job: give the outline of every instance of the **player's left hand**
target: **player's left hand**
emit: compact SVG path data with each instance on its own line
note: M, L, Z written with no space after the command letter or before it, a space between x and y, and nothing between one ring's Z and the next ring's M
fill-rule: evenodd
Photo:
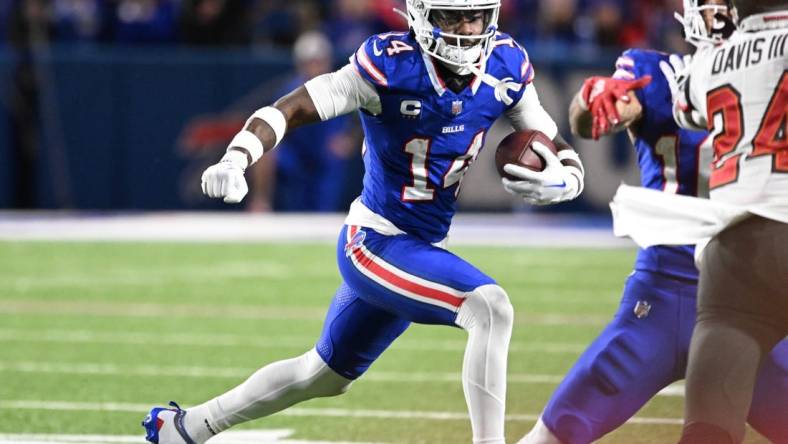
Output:
M528 203L534 205L548 205L573 199L579 195L581 187L580 178L572 172L573 168L563 165L556 154L546 147L535 143L532 148L545 160L546 165L543 171L536 171L513 164L504 165L504 171L520 180L513 180L506 178L502 178L504 189L511 194L521 197Z
M583 84L579 97L581 107L588 110L592 116L592 138L596 140L610 132L614 127L620 123L620 117L616 107L616 102L620 100L626 103L630 101L629 92L646 86L653 80L649 74L637 79L631 80L597 76L589 78Z

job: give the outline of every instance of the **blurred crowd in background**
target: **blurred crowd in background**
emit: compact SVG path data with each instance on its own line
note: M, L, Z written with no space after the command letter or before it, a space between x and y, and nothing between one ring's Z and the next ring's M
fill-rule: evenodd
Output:
M406 28L404 19L392 10L396 7L404 10L404 0L5 0L0 3L0 30L13 41L25 37L31 24L52 41L88 43L93 42L139 45L165 44L202 45L231 45L290 48L299 35L307 31L318 30L324 32L335 46L337 54L350 54L369 35L389 30ZM527 46L536 44L559 49L576 46L606 48L639 46L681 50L683 46L680 30L671 15L681 7L681 0L504 0L499 28L511 34Z
M150 52L192 47L245 49L259 54L274 53L285 59L292 54L292 71L280 82L267 83L264 97L256 95L253 105L235 109L237 121L231 120L233 131L243 123L243 119L266 99L272 101L316 75L328 72L347 60L365 38L376 33L406 29L406 20L393 9L405 9L405 0L0 0L0 36L0 50L23 55L15 58L8 99L7 125L10 142L11 208L38 208L41 204L36 189L42 165L42 128L66 141L70 129L63 126L46 94L47 70L41 70L32 54L43 46L75 48L87 47L150 48ZM687 49L673 13L681 9L681 0L504 0L498 28L516 37L539 60L565 60L581 56L595 60L614 60L621 48L646 47L679 52ZM301 128L288 135L283 147L261 160L249 174L251 192L245 203L252 211L343 211L360 191L363 168L360 154L361 132L356 118L349 116L319 125ZM214 143L217 155L224 148L232 134L221 133ZM59 199L54 208L74 208L68 199ZM53 179L57 190L69 189ZM57 168L67 168L61 162L50 162ZM61 110L71 112L68 103Z

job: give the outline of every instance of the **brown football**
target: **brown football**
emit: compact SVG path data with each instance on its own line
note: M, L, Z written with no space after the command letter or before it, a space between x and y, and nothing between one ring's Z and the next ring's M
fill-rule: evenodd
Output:
M495 162L498 173L503 177L511 179L515 179L503 170L504 165L511 163L522 166L535 171L541 171L545 168L545 163L541 156L536 153L532 147L535 142L540 143L549 148L552 152L557 153L556 145L542 132L534 130L526 130L524 131L515 131L504 138L497 147L495 155Z

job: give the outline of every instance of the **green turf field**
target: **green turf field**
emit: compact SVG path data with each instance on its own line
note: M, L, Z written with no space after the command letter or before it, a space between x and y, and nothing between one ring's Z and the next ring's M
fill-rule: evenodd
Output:
M175 400L188 407L232 387L267 362L300 354L312 346L320 331L323 313L339 281L332 245L309 246L209 244L25 243L0 243L0 433L37 433L127 435L141 434L139 423L149 406ZM507 440L513 442L528 430L560 378L616 309L621 288L633 261L635 250L555 250L463 247L454 250L497 279L508 290L516 309L509 373ZM470 431L459 376L465 336L461 330L441 327L412 326L345 396L308 401L289 414L279 414L241 427L253 429L293 429L296 433L289 439L411 443L470 443ZM677 440L684 399L679 396L659 396L638 413L641 422L628 424L601 441L609 443L668 443ZM764 442L749 430L748 443Z

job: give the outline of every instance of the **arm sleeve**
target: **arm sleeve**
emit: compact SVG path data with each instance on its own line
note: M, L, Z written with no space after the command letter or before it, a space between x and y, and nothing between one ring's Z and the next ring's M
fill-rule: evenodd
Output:
M551 117L541 105L537 92L533 84L529 83L526 87L522 97L516 104L506 111L506 115L515 130L524 130L528 129L540 131L546 135L552 140L558 133L557 125Z
M352 112L360 108L364 109L373 114L379 114L382 108L378 93L370 83L361 77L353 66L348 64L336 72L317 76L304 84L320 116L323 121Z

